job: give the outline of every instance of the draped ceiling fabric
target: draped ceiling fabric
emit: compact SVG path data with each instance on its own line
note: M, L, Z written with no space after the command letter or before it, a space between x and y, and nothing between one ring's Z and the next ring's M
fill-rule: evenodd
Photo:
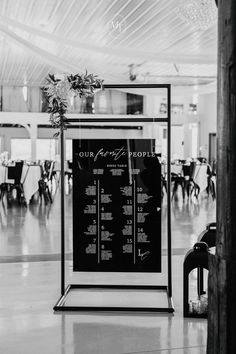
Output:
M181 94L208 93L216 91L216 26L201 33L195 29L189 27L178 18L174 9L175 0L169 0L168 4L162 0L157 1L152 0L148 1L140 0L119 1L115 0L88 1L48 0L41 2L42 12L48 10L52 22L42 26L38 12L39 0L15 0L15 5L19 11L14 13L10 10L14 0L2 0L6 7L0 5L0 49L2 54L0 60L1 73L0 80L2 85L42 85L48 73L62 72L71 73L82 73L86 69L104 79L104 83L130 83L130 72L136 76L135 83L172 83L174 92ZM125 25L125 32L118 36L113 35L117 28L113 26L107 34L109 21L103 21L108 14L110 19L120 16ZM173 40L166 33L173 33ZM63 35L63 26L67 35Z

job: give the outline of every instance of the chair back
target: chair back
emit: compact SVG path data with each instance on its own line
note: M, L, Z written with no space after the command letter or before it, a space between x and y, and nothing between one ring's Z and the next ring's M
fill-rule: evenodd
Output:
M49 180L51 178L54 167L54 162L50 160L45 160L43 167L43 172L44 178L47 178Z
M207 159L204 157L197 157L197 160L202 164L203 163L207 163Z
M190 165L190 179L193 179L195 173L196 167L196 162L191 162Z
M20 162L15 162L15 166L8 166L7 168L8 170L7 175L8 179L13 180L14 180L14 184L18 184L22 181L21 180L23 165L23 161L18 161Z
M191 162L190 165L183 165L183 173L184 177L188 177L189 179L193 179L196 167L196 162Z
M183 173L184 177L190 177L190 165L183 165Z

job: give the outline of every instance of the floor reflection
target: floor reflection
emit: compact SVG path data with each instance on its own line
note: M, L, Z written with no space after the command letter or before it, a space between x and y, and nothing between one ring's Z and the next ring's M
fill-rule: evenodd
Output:
M167 353L194 354L205 353L207 333L207 321L203 319L184 319L182 309L182 278L183 256L173 256L173 298L175 309L174 315L127 313L129 312L117 313L99 312L53 313L53 307L57 301L60 294L60 261L0 264L1 281L0 304L1 315L0 322L0 353L40 354L44 353L61 354L90 354ZM80 278L86 278L90 283L93 274L80 274ZM105 283L105 274L100 274L99 282Z
M136 314L130 315L125 313L116 315L100 313L95 314L84 314L61 314L61 345L61 354L66 354L70 353L77 354L118 354L123 353L130 354L153 353L151 354L164 353L189 353L205 353L206 349L206 321L202 320L198 321L189 320L184 320L178 316L160 315L142 315ZM72 350L68 352L68 346L69 342Z
M54 196L54 200L52 204L45 204L43 200L35 200L26 207L19 207L17 203L9 205L6 201L0 201L0 228L1 232L0 249L0 256L29 254L56 253L60 253L60 191L59 188ZM198 201L192 200L183 202L181 198L172 201L171 207L172 213L172 241L173 249L178 248L190 248L195 243L200 232L204 230L207 223L215 221L216 217L216 204L211 197L207 197L201 196ZM66 205L66 252L72 252L72 195L68 194L65 199ZM162 230L163 248L166 249L166 227L167 213L166 202L164 199L162 210Z
M0 306L3 316L0 320L0 353L10 353L39 354L43 353L62 354L142 354L146 353L159 354L202 354L206 352L207 327L207 320L183 319L182 304L182 280L183 262L185 251L193 246L198 236L208 222L215 221L216 203L210 198L200 197L198 202L194 200L183 203L181 199L172 201L173 289L173 297L175 309L174 315L158 315L118 313L117 314L97 313L54 314L52 309L59 296L60 290L60 265L58 256L60 251L60 190L58 189L52 205L46 205L42 202L35 201L26 208L0 201L0 269L2 289L0 295ZM72 199L70 193L66 197L66 252L72 252ZM164 200L162 212L163 248L166 249L166 228L167 208ZM93 281L92 274L79 274L80 278L85 276L88 282ZM11 260L4 263L8 255ZM103 275L96 274L96 280ZM104 279L98 279L103 284ZM22 255L28 255L25 259Z

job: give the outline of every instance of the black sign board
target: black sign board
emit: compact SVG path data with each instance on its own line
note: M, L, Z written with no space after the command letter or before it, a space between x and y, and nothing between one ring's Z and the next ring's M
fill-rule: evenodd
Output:
M125 140L108 139L104 140L73 140L73 271L100 271L123 272L161 272L161 167L157 157L152 150L152 139L135 139Z

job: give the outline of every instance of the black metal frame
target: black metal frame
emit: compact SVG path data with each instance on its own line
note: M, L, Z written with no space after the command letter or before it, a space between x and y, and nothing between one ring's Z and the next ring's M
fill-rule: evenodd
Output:
M144 285L115 285L93 284L95 285L87 284L71 284L67 286L67 287L63 296L62 296L54 307L54 311L118 311L141 312L162 312L167 313L165 312L174 313L173 303L171 298L167 296L168 303L168 307L131 307L123 306L125 307L109 306L105 306L101 307L95 306L68 306L64 305L64 303L68 294L71 290L80 289L98 289L96 290L102 289L102 290L106 289L113 290L111 289L124 290L134 290L138 291L143 290L153 290L162 291L168 293L168 287L163 285L164 286Z
M167 137L167 267L168 285L128 285L81 284L69 284L65 289L65 198L64 175L64 130L61 129L60 139L61 155L61 296L60 298L54 307L54 311L114 311L149 312L172 313L174 312L172 297L172 262L171 239L171 176L170 172L171 156L171 85L167 84L107 84L103 86L104 89L133 88L161 88L167 89L167 118L115 118L110 118L103 120L99 118L89 118L68 119L68 123L81 123L85 122L89 123L100 122L132 122L136 123L155 122L163 122L167 123L168 132ZM66 298L70 291L77 289L103 289L132 290L136 291L145 290L156 290L165 292L167 296L168 307L113 307L105 306L101 307L95 306L69 306L65 305Z

